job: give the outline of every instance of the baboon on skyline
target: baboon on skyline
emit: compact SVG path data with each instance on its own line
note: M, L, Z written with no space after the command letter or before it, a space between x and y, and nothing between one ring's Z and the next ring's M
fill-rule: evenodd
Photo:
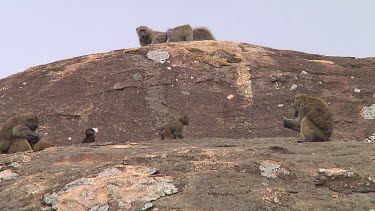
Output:
M159 34L166 34L165 32L155 31L150 28L149 28L146 26L138 26L136 29L137 34L139 38L139 42L141 46L144 46L152 43L154 38Z
M168 30L166 34L167 38L167 43L172 42L189 41L193 41L193 30L191 26L192 25L187 24L185 25L178 26Z
M204 27L198 27L193 29L193 40L196 41L211 40L215 40L215 39L211 32L208 28Z

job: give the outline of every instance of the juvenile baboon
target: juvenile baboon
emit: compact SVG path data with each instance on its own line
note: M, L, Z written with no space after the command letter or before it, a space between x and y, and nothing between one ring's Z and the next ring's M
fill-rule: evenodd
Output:
M86 136L82 142L83 143L88 143L95 142L96 134L95 135L96 131L92 128L90 128L86 130L85 133Z
M293 105L295 112L294 116L298 118L294 119L289 119L283 116L282 119L284 127L292 130L300 132L301 136L303 140L297 142L310 142L327 141L330 137L333 131L334 126L334 122L333 115L329 108L328 104L322 99L305 94L296 94Z
M170 130L162 129L158 128L155 134L155 138L159 140L170 140L175 139L174 135L172 134Z
M172 42L189 41L193 41L193 30L191 26L192 25L187 24L186 25L178 26L172 29L169 29L166 34L167 38L167 43Z
M136 28L137 34L139 38L139 42L141 46L144 46L152 43L153 39L159 34L165 34L165 32L163 32L155 31L151 29L146 26L140 26Z
M211 40L215 40L215 39L211 32L208 28L202 27L198 27L193 29L193 39L194 41Z
M32 113L25 113L23 114L17 115L13 117L8 119L4 124L0 130L0 153L10 153L27 151L32 150L28 140L36 143L41 139L40 135L34 131L39 127L39 119L37 115Z
M166 43L167 39L167 37L166 33L161 33L163 34L159 34L155 36L151 44L155 44Z
M30 140L29 142L33 151L35 152L40 151L47 148L52 147L54 146L47 140L42 139L42 140L39 141L35 143L35 142L30 143Z
M169 139L173 139L180 138L180 139L184 138L182 134L184 124L185 125L189 125L189 117L186 115L184 115L176 120L157 129L155 134L156 138L161 139L159 140Z

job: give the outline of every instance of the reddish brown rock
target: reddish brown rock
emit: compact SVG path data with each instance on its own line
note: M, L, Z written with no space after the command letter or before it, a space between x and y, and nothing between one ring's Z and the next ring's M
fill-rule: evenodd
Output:
M26 111L40 112L42 126L38 131L55 146L40 152L0 155L0 171L4 173L11 172L19 176L6 180L0 179L0 210L35 210L56 208L67 208L66 201L77 209L126 209L138 210L153 205L152 209L167 210L304 210L308 209L329 210L365 210L374 209L375 192L361 190L367 176L373 178L374 160L374 144L366 141L375 131L375 125L368 109L365 116L362 108L370 108L374 104L375 58L360 59L307 54L299 52L278 50L242 43L215 41L162 44L79 57L30 68L25 71L0 80L0 122L15 113ZM335 114L335 130L330 142L294 144L299 134L282 128L281 115L291 117L293 113L291 104L295 94L303 92L325 98ZM156 201L136 200L136 196L147 196L150 190L141 184L132 195L123 181L117 184L110 183L126 177L113 175L108 181L96 179L99 174L107 169L120 169L121 175L134 166L138 166L156 170L156 172L135 177L133 173L129 177L129 184L135 184L140 177L148 181L167 179L177 189L179 193L158 197ZM191 122L184 130L185 140L153 141L154 129L182 114L189 114ZM320 186L316 186L318 169L331 169L335 168L346 169L358 176L356 181L325 179ZM76 192L65 192L64 188L77 181L84 181L93 179L96 188L90 196ZM97 143L86 145L80 144L87 128L98 128ZM46 196L60 196L63 203L42 200ZM100 203L84 202L85 197L99 199ZM90 184L84 184L78 189L93 188ZM109 194L117 192L130 194L126 196ZM156 182L152 188L162 187ZM345 184L350 184L350 189L344 188ZM162 53L148 53L154 50Z

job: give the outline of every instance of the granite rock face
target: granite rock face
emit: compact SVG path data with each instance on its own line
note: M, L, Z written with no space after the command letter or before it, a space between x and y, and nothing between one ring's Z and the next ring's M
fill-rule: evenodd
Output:
M340 210L357 209L375 209L375 195L373 186L375 158L373 152L375 144L366 140L375 133L375 126L371 108L375 103L375 58L332 57L292 51L278 50L249 44L220 41L197 42L150 45L139 48L117 50L107 53L88 55L30 68L22 72L0 80L0 123L11 115L29 110L41 115L41 127L38 131L56 146L39 152L0 155L0 204L0 208L7 210L174 210L275 210L336 209ZM335 116L335 129L330 141L319 143L294 143L299 137L298 133L284 129L281 123L281 116L293 117L292 100L296 93L308 93L326 99ZM153 134L156 128L183 114L189 114L191 123L184 129L185 140L153 141ZM86 128L98 129L96 144L81 144ZM334 175L326 173L332 169L339 169L350 174Z

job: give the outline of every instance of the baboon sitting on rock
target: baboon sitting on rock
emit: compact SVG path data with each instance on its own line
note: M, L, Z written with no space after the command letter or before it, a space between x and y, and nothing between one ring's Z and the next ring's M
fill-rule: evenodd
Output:
M96 141L96 130L94 128L90 128L85 131L85 135L86 135L83 141L81 142L84 143L91 143Z
M8 119L4 124L0 130L0 153L13 153L33 150L32 146L38 146L39 149L42 144L37 144L41 141L41 136L35 132L39 125L39 119L37 115L33 113L22 113L24 114L17 115ZM43 148L46 142L49 143L48 141L42 141Z
M282 117L283 125L286 128L296 131L300 132L301 136L303 140L297 142L312 142L327 141L330 137L333 131L334 126L334 122L333 115L329 108L328 104L322 99L305 94L297 94L294 99L293 106L295 112L294 116L298 119L289 119L285 117Z
M155 135L156 138L160 140L174 139L179 138L181 139L185 137L182 134L184 124L185 125L189 125L189 117L186 115L184 115L176 120L161 127L157 128Z

